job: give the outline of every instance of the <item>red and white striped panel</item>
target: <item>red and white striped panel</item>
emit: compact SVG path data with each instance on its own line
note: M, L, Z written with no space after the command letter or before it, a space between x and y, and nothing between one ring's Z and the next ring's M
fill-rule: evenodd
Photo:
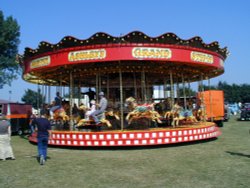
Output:
M137 146L150 145L171 144L185 142L195 141L207 139L217 137L221 134L219 128L214 125L216 124L211 124L208 126L202 126L193 128L183 129L179 128L173 129L168 129L141 131L143 130L124 132L119 131L115 132L68 132L52 131L52 138L49 142L50 145L67 146ZM30 137L30 142L36 142L36 139L34 137Z

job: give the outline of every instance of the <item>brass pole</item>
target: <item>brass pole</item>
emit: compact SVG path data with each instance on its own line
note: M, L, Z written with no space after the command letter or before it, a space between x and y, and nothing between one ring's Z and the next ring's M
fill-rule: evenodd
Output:
M121 120L121 130L125 129L124 128L124 117L123 102L123 87L122 76L122 72L120 67L119 69L119 73L120 87L120 106Z
M51 102L51 86L49 86L48 91L48 104L52 103Z
M171 89L170 93L171 101L171 109L174 105L174 88L173 79L172 70L170 73L170 85Z
M137 85L136 78L136 74L137 73L133 72L134 82L134 96L136 100L138 98L137 93Z
M141 87L142 93L142 99L144 103L147 101L146 90L145 75L145 73L144 66L141 74L141 85L142 89Z
M167 82L165 76L164 78L164 84L163 88L164 96L163 96L165 100L167 97Z
M109 74L108 72L107 79L107 99L109 100L110 97L109 94L110 93L109 88L110 83L109 82Z
M213 112L212 107L212 101L213 103L212 98L210 84L210 80L208 77L208 81L209 93L210 106L211 118L212 123L214 120L214 114L211 112Z
M184 76L182 72L182 78L183 90L184 104L185 111L187 108L187 103L186 96L185 83Z
M96 103L100 102L97 100L99 100L98 95L99 91L98 87L99 79L99 73L97 73L96 76Z
M201 96L201 105L203 109L202 108L202 112L204 116L204 117L203 121L206 122L206 107L204 101L204 94L203 79L203 75L201 74L200 84Z
M70 92L69 91L70 95L70 102L69 100L70 104L70 111L69 109L70 115L70 128L71 132L74 128L73 128L72 113L72 107L73 93L73 83L72 70L70 70L70 84L69 88Z

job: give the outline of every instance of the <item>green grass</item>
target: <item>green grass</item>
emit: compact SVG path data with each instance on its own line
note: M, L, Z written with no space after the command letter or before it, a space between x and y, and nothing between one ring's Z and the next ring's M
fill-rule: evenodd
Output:
M250 187L250 122L240 122L230 119L230 121L225 123L223 128L221 128L222 134L218 139L191 144L167 145L159 147L114 148L103 149L99 150L86 148L76 149L50 147L48 151L50 158L44 166L40 166L36 160L37 150L37 146L29 143L27 139L16 136L12 136L12 143L16 159L15 161L0 161L0 188L16 188L20 187L27 188L31 187L36 188L44 187L51 188L66 187L70 188L77 187L106 187L110 188L115 187L147 187L208 188L242 188Z

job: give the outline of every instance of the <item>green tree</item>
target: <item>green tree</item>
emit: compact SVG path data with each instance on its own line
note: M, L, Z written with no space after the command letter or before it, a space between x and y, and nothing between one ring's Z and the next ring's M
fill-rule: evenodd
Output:
M216 87L215 85L216 89L221 90L225 91L224 92L224 96L225 100L226 101L231 103L235 101L234 100L233 98L236 96L233 97L233 93L232 86L228 84L225 81L223 82L220 81Z
M239 92L239 96L240 100L239 101L244 103L249 102L250 102L250 85L248 84L243 84L239 86L241 87L239 88L241 88Z
M21 100L26 103L29 104L30 104L35 108L37 109L41 107L41 103L42 105L45 101L45 97L41 94L41 92L39 88L38 92L28 89L29 90L25 90L25 93Z
M183 87L180 87L179 90L179 95L180 97L184 97L184 93L185 91L185 96L187 97L191 96L190 97L196 96L196 92L190 88L187 87L186 86L184 91Z
M248 84L240 84L242 85L233 84L231 85L224 81L225 82L221 82L221 81L215 86L209 86L211 87L205 86L204 88L205 90L214 89L218 90L222 90L224 91L224 95L225 101L230 102L228 103L241 102L243 103L250 102L250 85Z
M13 80L18 78L17 77L20 73L20 68L17 62L16 63L16 58L18 51L18 46L20 42L19 38L20 34L19 29L20 31L20 28L16 20L14 19L10 16L5 19L3 13L0 9L0 89L6 84L10 85Z

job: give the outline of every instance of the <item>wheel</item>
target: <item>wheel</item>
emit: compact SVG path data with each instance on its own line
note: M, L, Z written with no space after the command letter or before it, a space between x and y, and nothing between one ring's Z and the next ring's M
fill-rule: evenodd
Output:
M216 123L218 127L223 127L223 121L215 121L215 123Z

